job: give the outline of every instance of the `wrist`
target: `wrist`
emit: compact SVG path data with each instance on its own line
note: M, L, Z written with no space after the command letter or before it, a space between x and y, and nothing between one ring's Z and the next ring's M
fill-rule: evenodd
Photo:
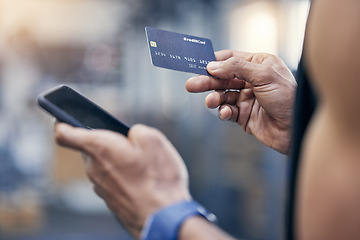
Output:
M186 219L183 223L179 230L178 237L179 240L188 239L210 239L208 235L208 233L212 233L212 230L210 230L213 226L214 225L202 217L194 215ZM206 232L206 236L204 236L204 232ZM203 231L199 231L200 228Z
M148 217L145 223L141 236L141 240L157 240L168 239L173 240L178 239L179 231L185 221L190 218L194 216L198 216L203 218L210 222L216 222L216 216L208 211L195 201L191 200L192 201L182 201L166 207L159 210L153 214Z
M212 239L216 240L220 239L225 240L236 240L224 232L219 228L215 225L211 223L204 218L199 216L191 216L185 221L184 222L179 230L178 240L183 240L194 239L198 240L202 239L207 240L212 240Z

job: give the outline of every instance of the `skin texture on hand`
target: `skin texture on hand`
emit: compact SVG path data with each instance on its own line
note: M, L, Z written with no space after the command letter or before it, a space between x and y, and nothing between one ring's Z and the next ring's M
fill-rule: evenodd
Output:
M192 199L188 190L188 173L181 157L164 135L157 130L141 125L134 125L130 130L127 138L120 134L104 130L90 130L75 128L63 123L56 123L55 128L55 138L58 144L81 151L86 154L85 161L87 175L94 185L94 190L106 203L109 208L118 218L129 232L138 239L147 216L161 208L179 201Z
M219 108L218 112L220 119L236 122L248 133L254 135L259 141L283 154L289 154L289 149L291 136L293 109L295 93L297 84L291 72L280 58L273 55L260 53L256 54L239 52L227 50L216 52L216 57L217 61L209 63L207 68L209 73L214 77L204 76L198 76L188 79L186 83L186 87L187 91L196 93L200 92L213 91L206 97L206 105L210 108Z

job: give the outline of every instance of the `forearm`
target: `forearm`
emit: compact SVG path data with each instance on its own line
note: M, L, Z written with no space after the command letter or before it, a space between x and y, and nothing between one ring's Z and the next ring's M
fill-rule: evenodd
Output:
M179 234L179 240L188 240L195 239L199 240L204 239L209 240L216 239L227 240L234 239L219 228L202 217L198 216L194 216L189 218L183 223L183 224L180 229Z

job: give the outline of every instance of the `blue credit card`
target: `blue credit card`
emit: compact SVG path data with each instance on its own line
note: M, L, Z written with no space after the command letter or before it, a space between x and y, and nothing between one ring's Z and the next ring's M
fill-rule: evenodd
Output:
M178 33L158 29L150 27L146 27L145 29L149 48L153 65L164 68L181 71L194 73L204 75L211 75L206 71L207 64L211 61L215 61L215 56L211 40L204 38Z

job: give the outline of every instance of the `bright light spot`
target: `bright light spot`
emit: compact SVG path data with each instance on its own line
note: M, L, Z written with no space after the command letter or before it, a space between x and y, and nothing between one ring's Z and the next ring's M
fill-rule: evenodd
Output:
M265 2L257 2L249 5L242 6L234 10L230 18L230 45L232 49L251 52L264 52L278 54L278 33L276 9L273 3Z
M284 14L286 21L282 21L282 28L284 32L281 37L282 43L282 57L291 69L296 69L301 55L306 23L308 15L310 4L308 0L303 0L301 1L292 1L284 5L283 4Z
M90 44L112 36L117 31L119 22L121 22L121 16L125 15L124 9L121 4L111 1L83 0L76 0L68 1L54 0L50 1L46 0L34 0L30 1L24 0L0 0L0 28L5 36L15 36L21 30L25 30L30 33L32 37L40 43L50 44Z

